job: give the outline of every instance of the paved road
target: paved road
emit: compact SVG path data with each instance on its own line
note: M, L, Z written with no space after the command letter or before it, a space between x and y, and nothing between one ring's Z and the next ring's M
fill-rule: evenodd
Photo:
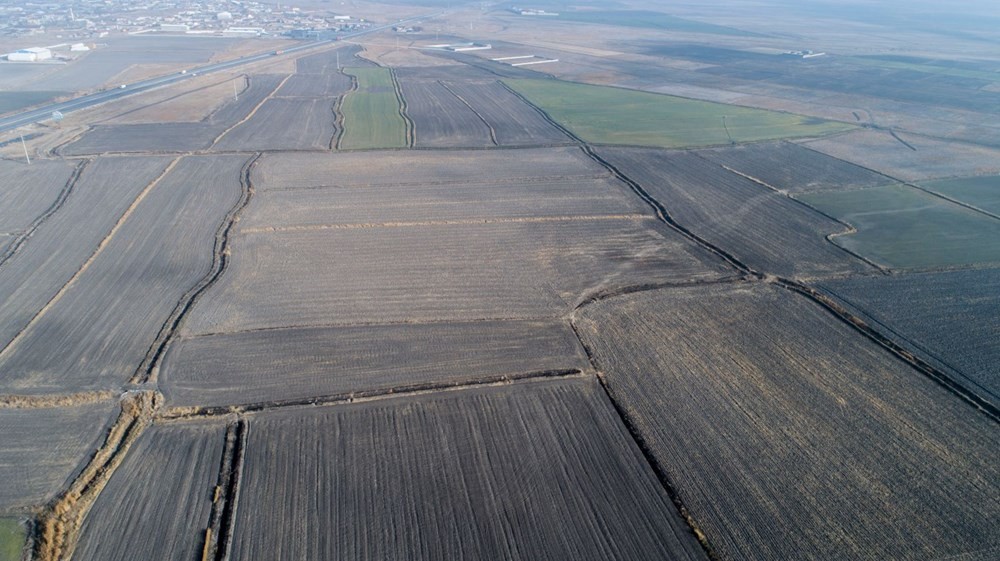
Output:
M275 54L273 50L263 53L189 69L186 74L174 73L129 84L124 88L115 88L81 96L67 101L51 104L0 118L0 132L12 130L25 125L51 118L53 112L58 111L64 114L126 96L136 94L154 88L188 79L195 75L221 71L267 59ZM439 16L445 11L410 18L352 33L340 35L339 40L347 39L383 30L398 25ZM307 43L282 50L283 54L306 50L333 43L334 39Z

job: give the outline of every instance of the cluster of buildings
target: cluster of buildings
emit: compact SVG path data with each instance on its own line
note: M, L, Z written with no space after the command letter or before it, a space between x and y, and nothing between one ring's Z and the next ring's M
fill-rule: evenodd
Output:
M305 11L278 1L264 3L251 0L73 0L64 1L14 0L0 3L0 37L27 37L42 35L63 40L84 40L104 37L111 33L136 33L143 32L271 35L290 34L295 30L355 30L365 27L365 20L354 20L350 16L321 10Z

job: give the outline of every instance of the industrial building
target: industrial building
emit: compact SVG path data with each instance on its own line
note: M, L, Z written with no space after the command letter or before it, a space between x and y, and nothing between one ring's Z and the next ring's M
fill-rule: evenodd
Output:
M34 47L32 48L21 49L6 55L9 61L20 62L34 62L52 59L52 51L46 48Z

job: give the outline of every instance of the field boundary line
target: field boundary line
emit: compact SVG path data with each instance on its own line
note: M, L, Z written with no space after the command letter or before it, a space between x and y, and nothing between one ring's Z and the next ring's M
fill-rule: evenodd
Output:
M929 378L948 391L980 411L995 422L1000 423L1000 407L966 387L951 376L920 358L867 323L831 298L808 286L790 279L776 278L775 283L790 291L800 294L812 300L836 317L901 360Z
M548 315L550 316L490 317L454 319L408 319L393 321L376 321L364 322L285 325L274 327L263 327L226 331L186 334L181 338L188 340L206 337L216 337L267 332L309 329L337 329L395 327L410 326L415 327L454 324L472 324L493 322L497 323L514 322L543 322L561 320L560 316Z
M50 217L60 210L71 193L84 169L94 161L90 158L82 160L76 165L67 181L54 202L23 231L19 233L0 258L0 266L2 266L19 251L41 225Z
M400 84L394 68L388 68L390 79L393 85L394 91L397 98L399 115L404 119L405 133L405 137L404 142L407 148L411 148L415 146L416 142L416 136L415 125L408 113L408 107Z
M575 319L570 319L570 326L581 347L583 348L600 386L622 424L626 429L648 465L652 470L658 481L667 494L678 514L685 523L707 557L711 561L721 561L696 519L692 516L669 475L663 465L658 461L632 416L616 398L615 393L610 387L591 349L580 334Z
M186 95L219 86L231 80L229 79L219 81L175 94L169 97L153 103L146 104L102 120L95 123L95 124L111 126L121 126L135 123L109 123L109 121L146 109L180 98ZM201 123L207 122L221 107L216 107L196 122ZM244 89L238 93L242 93L246 91L246 83L244 80Z
M71 407L111 400L121 394L113 390L100 390L98 391L86 391L67 394L42 394L38 395L8 394L0 395L0 409L37 409L63 407Z
M91 508L135 441L150 424L160 399L156 391L127 392L122 396L119 413L108 429L105 438L78 476L70 482L68 488L49 503L38 516L33 528L33 560L38 561L67 561L73 554L84 521Z
M572 322L577 311L591 305L605 300L632 294L653 291L720 285L753 283L762 280L757 277L745 275L738 275L713 279L683 281L677 282L646 283L603 290L598 291L590 295L584 295L574 307L568 319Z
M288 74L285 78L280 81L275 88L258 103L245 117L222 132L212 141L206 150L210 150L226 135L233 130L251 119L262 106L289 80L294 74ZM247 76L247 83L251 79Z
M585 144L581 147L587 155L605 167L618 179L627 185L642 200L654 209L658 219L670 227L722 259L726 263L739 271L763 279L763 275L744 263L735 256L706 240L685 227L675 220L661 203L647 192L641 185L623 173L615 166L600 156L589 145Z
M222 417L232 415L249 415L279 410L319 407L327 407L386 400L396 398L432 394L483 387L500 386L543 379L562 378L587 375L584 370L575 369L548 370L496 375L453 381L439 381L382 388L345 392L321 396L224 406L182 406L164 410L159 417L166 420L201 419L208 417Z
M88 258L73 275L28 322L25 326L21 328L0 352L1 361L17 344L28 330L54 306L89 268L126 222L151 191L159 184L161 180L171 172L184 156L179 156L171 161L156 178L149 183L124 212L110 230L99 243L97 247Z
M139 385L151 382L156 384L160 362L170 344L176 336L179 328L187 314L202 294L214 284L227 268L229 257L229 246L231 234L239 216L249 203L254 191L250 178L250 172L262 154L258 154L245 162L240 173L241 194L236 204L230 209L216 231L213 252L213 261L209 272L182 296L160 329L141 364L137 367L129 381L130 384Z
M529 100L529 99L511 87L501 79L495 81L524 103L529 107L534 109L537 113L541 115L544 120L566 135L569 139L585 146L586 142L574 133L554 119L543 109Z
M986 210L977 207L973 205L950 197L941 193L926 188L915 183L903 182L902 184L906 186L923 192L934 197L939 198L948 202L951 203L996 220L1000 220L1000 216Z
M856 227L838 218L828 214L793 196L786 190L779 189L757 178L739 171L724 164L718 164L725 170L766 188L804 207L810 211L814 212L839 224L843 227L842 231L828 234L824 237L830 244L856 258L873 267L883 274L889 274L889 269L833 241L834 238L855 234L859 231ZM710 164L715 164L697 152L693 152L697 157Z
M240 234L278 233L304 231L343 230L387 228L426 227L464 225L481 225L531 223L607 221L626 220L636 221L641 220L656 220L655 216L644 214L619 214L615 215L592 215L490 218L446 220L435 220L400 222L327 224L292 226L266 226L241 229Z
M489 131L491 141L494 146L499 146L497 139L495 130L491 123L465 99L449 87L445 81L439 79L438 83L450 93L468 107L487 127Z
M359 88L359 82L356 76L344 72L345 67L340 67L340 73L350 79L350 86L347 91L339 97L335 108L337 121L338 126L334 138L330 141L332 142L331 149L336 150L342 150L342 144L346 129L345 124L345 116L343 110L343 106L348 96L354 93L356 94Z
M218 482L211 512L209 526L206 530L202 561L226 561L230 558L233 538L236 522L236 512L239 501L239 489L243 474L245 454L250 427L245 419L239 418L228 426L224 435L225 441L223 455L219 467Z

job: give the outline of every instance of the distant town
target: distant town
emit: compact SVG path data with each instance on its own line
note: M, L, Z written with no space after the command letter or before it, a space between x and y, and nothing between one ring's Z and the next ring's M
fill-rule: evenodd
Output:
M146 33L201 34L231 36L286 36L294 38L325 38L340 32L361 30L371 25L363 19L327 10L308 11L282 4L265 4L253 1L219 0L190 1L182 0L151 0L144 2L121 0L77 0L68 2L20 2L0 5L0 37L26 39L19 56L8 60L44 60L45 52L32 53L32 37L44 36L48 39L54 38L78 45L77 50L88 48L87 42L122 33L137 34Z

